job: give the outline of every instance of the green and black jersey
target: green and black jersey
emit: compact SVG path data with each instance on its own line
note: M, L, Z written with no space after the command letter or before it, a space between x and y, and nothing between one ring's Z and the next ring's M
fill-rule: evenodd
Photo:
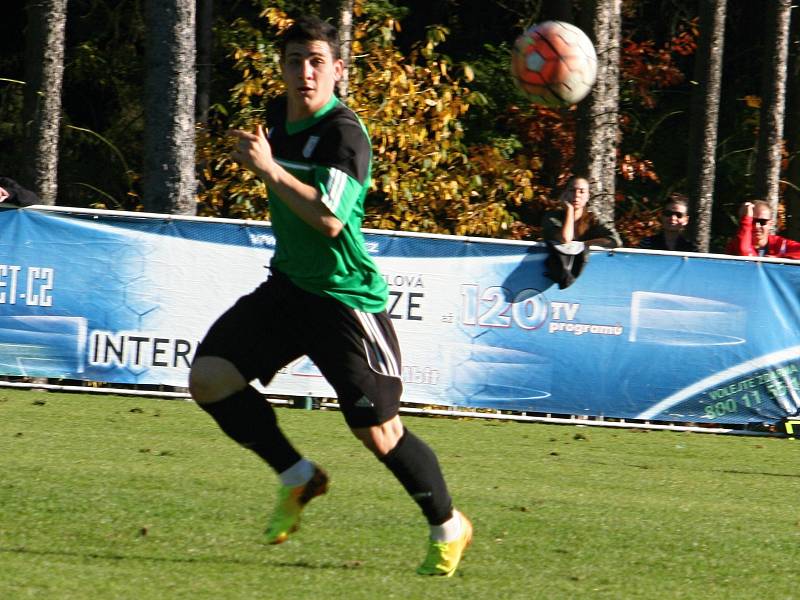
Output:
M384 309L387 301L387 285L367 251L361 231L364 199L370 183L371 171L371 144L365 127L353 112L333 96L325 106L309 118L291 123L287 122L287 107L285 97L273 101L267 108L267 123L273 156L280 165L300 180L318 189L326 206L344 225L338 237L330 238L315 230L292 212L273 191L269 192L272 225L276 238L276 250L271 264L299 287L315 294L332 297L353 308L366 312L378 312Z

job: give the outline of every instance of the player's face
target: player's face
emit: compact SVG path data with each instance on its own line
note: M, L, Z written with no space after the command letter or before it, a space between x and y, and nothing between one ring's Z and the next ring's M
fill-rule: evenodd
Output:
M759 205L754 209L753 239L755 247L761 248L767 245L771 226L772 226L772 216L769 207Z
M309 117L319 110L330 100L336 84L341 78L343 70L343 62L339 59L334 59L329 44L323 41L312 41L310 42L289 42L286 47L282 67L283 79L287 87L289 120L296 120Z
M662 225L664 230L669 232L678 233L684 230L687 225L689 220L687 207L680 203L675 202L667 204L662 212L661 217Z

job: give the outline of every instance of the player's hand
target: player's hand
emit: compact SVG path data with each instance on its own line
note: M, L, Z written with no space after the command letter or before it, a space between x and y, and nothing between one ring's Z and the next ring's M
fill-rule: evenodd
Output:
M744 202L740 208L739 214L740 218L746 216L753 217L754 213L754 204L751 202Z
M229 134L236 139L230 158L262 176L269 177L274 169L275 163L272 154L271 147L262 126L258 125L253 133L241 130L232 130Z

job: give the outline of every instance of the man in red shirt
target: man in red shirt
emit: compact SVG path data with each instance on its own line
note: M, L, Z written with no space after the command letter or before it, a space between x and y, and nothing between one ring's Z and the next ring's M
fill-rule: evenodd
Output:
M782 257L794 259L800 259L800 242L779 236L769 234L774 225L771 206L765 201L748 202L743 204L740 210L740 225L736 236L728 244L726 251L730 254L742 256L755 256Z

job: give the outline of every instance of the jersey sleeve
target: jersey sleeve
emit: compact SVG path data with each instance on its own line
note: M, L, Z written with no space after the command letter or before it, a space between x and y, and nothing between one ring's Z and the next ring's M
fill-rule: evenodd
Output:
M795 260L800 259L800 242L787 238L776 236L780 239L783 250L783 254L781 255Z
M753 245L752 241L753 217L745 215L741 218L736 237L731 240L726 249L729 254L741 256L757 256L758 254Z
M370 142L366 134L357 122L341 124L330 128L321 139L315 151L316 164L314 176L315 184L322 196L322 201L337 218L344 222L356 204L363 196L369 181L371 154Z

